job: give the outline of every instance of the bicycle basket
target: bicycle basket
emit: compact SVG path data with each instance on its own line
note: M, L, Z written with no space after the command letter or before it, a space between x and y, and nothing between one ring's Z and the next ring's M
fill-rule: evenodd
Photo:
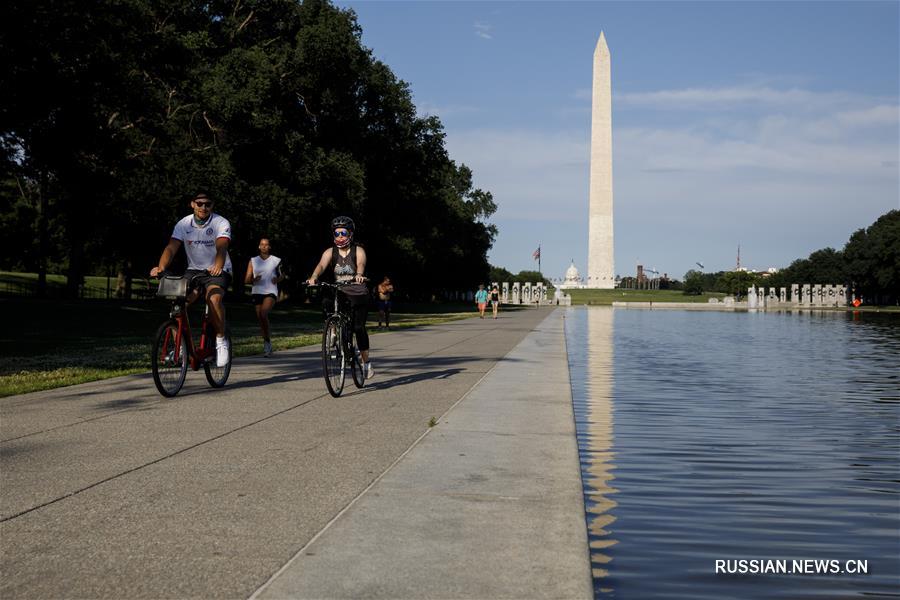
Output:
M186 297L187 293L188 279L184 277L177 277L165 276L160 278L159 283L159 287L157 291L157 296L168 299L182 299Z

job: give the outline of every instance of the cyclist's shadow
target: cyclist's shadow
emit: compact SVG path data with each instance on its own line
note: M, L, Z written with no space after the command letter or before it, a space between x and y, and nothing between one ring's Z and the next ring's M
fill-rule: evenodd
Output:
M423 372L407 375L390 379L366 383L365 389L373 389L378 390L394 388L403 386L426 380L431 380L448 379L462 372L462 368L450 368L447 369Z

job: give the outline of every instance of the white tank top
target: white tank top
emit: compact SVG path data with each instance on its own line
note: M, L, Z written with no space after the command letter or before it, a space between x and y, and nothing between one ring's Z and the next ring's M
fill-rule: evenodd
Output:
M254 278L261 275L261 280L253 284L251 293L263 295L268 294L278 294L277 284L271 280L279 275L280 258L271 254L266 260L258 256L252 258L251 263Z

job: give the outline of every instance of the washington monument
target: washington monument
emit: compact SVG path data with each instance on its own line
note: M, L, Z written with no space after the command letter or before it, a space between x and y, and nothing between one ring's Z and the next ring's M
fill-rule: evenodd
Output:
M611 86L610 53L602 30L593 55L592 118L589 199L589 243L587 288L610 289L615 288L613 219L612 153Z

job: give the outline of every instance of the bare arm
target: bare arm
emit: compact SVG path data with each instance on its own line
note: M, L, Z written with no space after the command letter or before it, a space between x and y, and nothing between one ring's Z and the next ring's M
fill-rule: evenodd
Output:
M329 248L324 251L319 263L315 268L312 274L307 281L311 285L315 284L318 278L327 268L331 260L333 249Z
M367 260L366 253L362 247L357 246L357 266L356 281L361 284L365 278L365 272Z
M246 285L247 284L252 284L253 280L252 260L248 262L248 263L244 281Z
M220 237L216 239L215 245L217 253L214 264L209 270L209 273L214 276L217 276L221 274L223 270L230 241L230 239L226 237Z
M181 246L181 241L174 238L170 238L169 242L163 251L159 260L158 266L151 269L150 274L151 277L156 277L167 268L177 253Z

